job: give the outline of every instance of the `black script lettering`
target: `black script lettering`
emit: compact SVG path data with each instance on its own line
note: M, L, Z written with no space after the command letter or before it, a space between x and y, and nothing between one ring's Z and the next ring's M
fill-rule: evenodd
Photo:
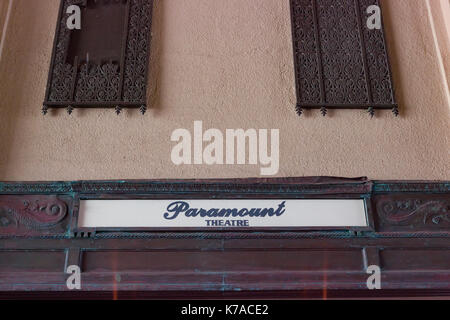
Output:
M197 209L195 209L191 208L193 209L188 209L185 214L187 218L188 217L195 217L199 214Z
M187 202L181 201L177 201L179 202L174 202L170 204L167 208L168 213L167 211L164 215L164 218L168 220L171 220L176 219L181 212L184 212L189 209L189 205ZM174 213L173 214L171 217L170 213Z
M221 209L218 215L220 217L229 217L231 214L234 218L235 217L237 216L237 209Z

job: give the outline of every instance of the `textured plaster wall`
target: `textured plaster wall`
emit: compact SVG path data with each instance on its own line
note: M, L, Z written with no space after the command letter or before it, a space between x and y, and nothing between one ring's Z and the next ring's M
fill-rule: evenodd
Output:
M280 176L326 175L341 176L368 176L374 179L449 179L449 130L450 108L434 42L425 0L384 0L385 19L398 98L402 115L396 120L389 111L380 113L372 121L364 111L331 112L330 117L324 118L316 111L298 119L294 111L295 96L288 0L157 0L154 15L154 38L152 52L149 101L152 108L144 118L136 111L126 111L119 117L110 110L76 110L71 117L62 111L50 113L46 118L40 114L46 84L59 0L14 0L0 68L0 180L52 180L145 178L206 178L259 176L259 166L174 166L170 160L172 131L178 128L193 129L193 120L202 120L205 129L250 128L280 128ZM6 0L0 0L0 12L4 11Z

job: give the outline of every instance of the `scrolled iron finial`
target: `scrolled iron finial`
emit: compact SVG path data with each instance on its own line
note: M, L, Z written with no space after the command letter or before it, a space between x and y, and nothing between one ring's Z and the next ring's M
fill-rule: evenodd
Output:
M72 115L74 108L73 106L69 105L66 110L68 111L66 112L70 115Z
M398 106L395 106L392 110L392 111L396 118L397 117L398 117L400 113L399 110Z
M367 111L371 118L373 118L375 115L375 109L373 107L369 107Z
M328 113L328 111L326 107L322 107L320 110L320 111L323 117L324 116L325 117Z
M120 115L122 111L122 107L118 106L116 106L115 109L115 113L118 115Z
M141 105L139 109L142 115L146 115L145 114L147 111L147 106L145 105Z

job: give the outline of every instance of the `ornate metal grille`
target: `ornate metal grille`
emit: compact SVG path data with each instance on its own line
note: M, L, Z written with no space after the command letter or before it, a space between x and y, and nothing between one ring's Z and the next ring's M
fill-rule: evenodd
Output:
M148 62L149 58L153 0L61 0L59 20L56 30L51 66L49 73L46 96L42 113L47 114L49 108L66 108L70 115L75 108L114 108L119 115L123 108L139 108L143 115L147 111L146 96ZM70 30L67 26L67 21L71 14L67 10L70 5L77 5L81 8L82 20L81 30Z
M395 101L395 97L383 26L381 28L369 29L367 23L369 16L367 9L374 5L380 7L378 0L291 0L291 12L297 100L297 114L302 115L304 109L320 109L324 117L330 109L366 109L373 118L376 109L391 109L396 116L399 114L398 106Z

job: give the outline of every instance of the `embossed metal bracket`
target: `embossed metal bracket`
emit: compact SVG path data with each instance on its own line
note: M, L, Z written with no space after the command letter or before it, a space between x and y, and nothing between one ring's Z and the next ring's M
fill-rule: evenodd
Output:
M52 59L49 74L45 101L42 111L45 116L50 108L65 108L70 115L77 108L113 108L118 115L126 108L138 108L143 115L147 110L146 96L147 84L147 73L150 51L153 0L61 0L60 11L56 31ZM81 30L70 30L67 26L67 21L71 14L66 12L70 5L77 5L81 8L82 20Z
M399 110L395 98L393 83L381 15L381 8L378 0L291 0L291 15L297 100L297 114L302 115L305 109L320 109L322 115L326 116L329 109L366 109L372 118L375 114L375 110L386 109L391 109L395 116L399 116ZM376 5L380 10L381 29L369 29L367 22L370 16L367 9Z

